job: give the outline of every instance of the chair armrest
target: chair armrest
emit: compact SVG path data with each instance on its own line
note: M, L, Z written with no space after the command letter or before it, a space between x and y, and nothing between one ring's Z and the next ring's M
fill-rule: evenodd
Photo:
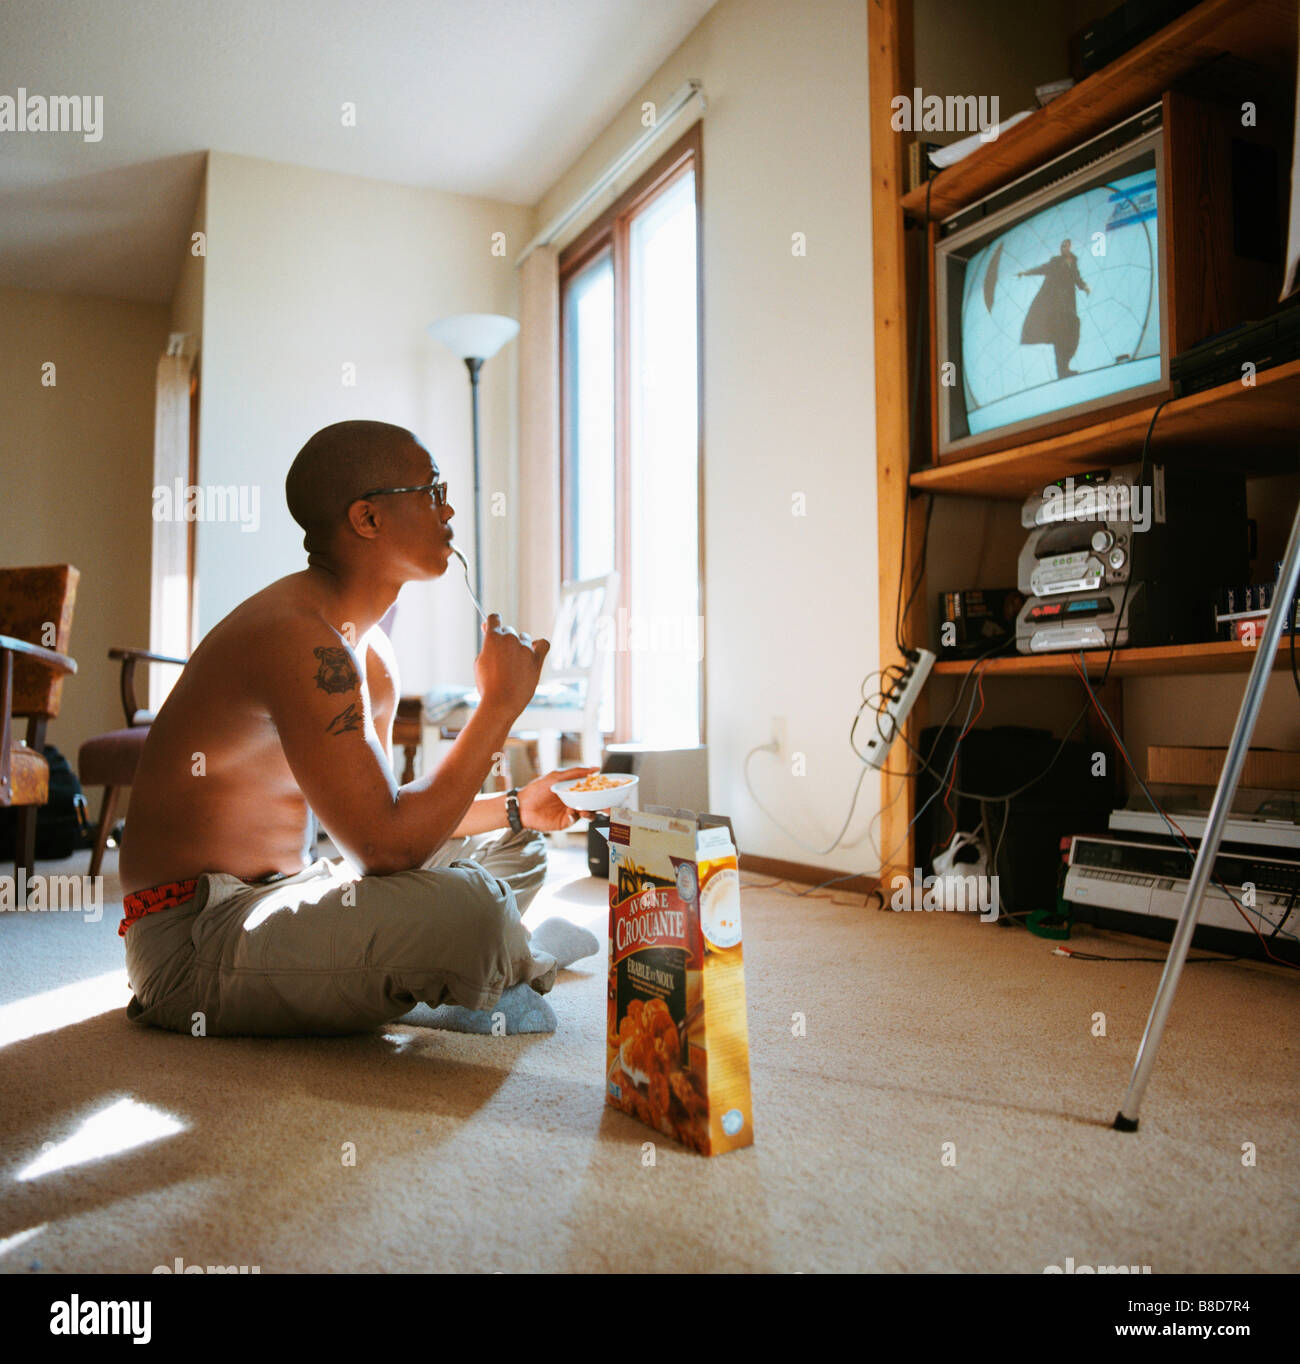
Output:
M127 728L134 727L136 716L142 708L137 705L134 690L134 671L136 663L140 661L185 666L188 660L155 653L147 650L127 648L110 648L108 657L121 660L120 692Z
M183 666L189 661L186 659L162 655L145 650L135 649L111 648L108 655L112 658L124 660L140 660L150 662L156 662Z
M78 665L71 657L15 637L0 634L0 651L21 654L56 671L68 674L76 674Z
M76 674L77 664L72 658L21 639L0 634L0 762L0 805L9 806L11 793L10 776L10 749L12 741L11 715L14 655L23 655L42 665L62 673Z

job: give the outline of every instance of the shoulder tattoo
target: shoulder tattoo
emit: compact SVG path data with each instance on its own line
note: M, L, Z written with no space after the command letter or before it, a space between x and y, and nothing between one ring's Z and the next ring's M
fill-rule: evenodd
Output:
M327 693L341 693L354 689L358 684L358 676L346 649L339 647L315 647L314 654L320 663L315 676L316 686Z

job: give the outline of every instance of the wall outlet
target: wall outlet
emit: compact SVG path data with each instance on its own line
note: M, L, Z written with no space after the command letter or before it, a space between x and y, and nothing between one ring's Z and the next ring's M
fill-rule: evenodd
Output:
M772 737L771 742L778 756L784 758L787 753L787 730L785 716L773 716L771 723Z

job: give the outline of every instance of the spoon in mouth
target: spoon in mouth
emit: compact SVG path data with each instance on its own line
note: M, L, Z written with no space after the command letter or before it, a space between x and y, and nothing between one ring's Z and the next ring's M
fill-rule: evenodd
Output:
M466 587L475 608L483 622L487 622L487 616L477 598L470 583L469 570L466 558L459 548L453 544L450 548L451 552L461 562L465 577Z

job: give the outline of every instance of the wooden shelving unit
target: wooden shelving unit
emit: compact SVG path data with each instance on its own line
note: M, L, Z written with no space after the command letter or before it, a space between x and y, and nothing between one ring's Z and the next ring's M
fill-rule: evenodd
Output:
M890 96L913 88L911 0L875 0L869 10L873 242L876 292L877 486L881 576L879 606L881 667L900 658L894 636L898 565L907 582L921 579L917 611L905 623L905 638L916 638L927 595L920 552L923 494L1017 501L1063 475L1139 460L1155 404L1068 433L909 473L908 413L917 279L909 278L906 223L927 217L927 185L905 194L905 140L890 130ZM1254 65L1287 85L1295 78L1297 41L1296 0L1204 0L1158 33L928 183L928 219L941 220L1061 155L1159 99L1165 90L1217 58ZM1252 476L1300 471L1300 361L1259 372L1250 388L1237 381L1167 403L1157 418L1151 449L1156 458L1171 462L1210 457ZM1116 650L1109 677L1245 673L1255 658L1253 649L1235 642ZM914 866L913 840L906 833L916 809L911 783L885 776L880 847L899 849L882 876ZM984 677L1059 678L1076 676L1071 654L1001 657L981 665ZM937 663L936 676L962 676L972 667L968 660ZM1091 678L1099 679L1109 654L1103 650L1086 655ZM1274 667L1289 667L1289 641L1284 639ZM920 705L908 727L914 738L923 722Z
M1158 417L1152 443L1161 460L1205 451L1226 441L1236 442L1235 467L1248 474L1293 473L1300 464L1300 360L1258 373L1253 388L1236 381L1167 403ZM1070 433L914 473L909 480L913 489L958 496L1020 500L1055 479L1118 462L1137 462L1155 405Z
M1254 649L1236 641L1115 650L1109 676L1218 674L1248 671L1254 662ZM987 661L980 667L984 676L1075 677L1074 654L1057 653L1044 655L996 657ZM1107 650L1089 651L1084 657L1090 680L1096 681L1104 671L1109 654ZM971 668L970 660L936 662L934 674L964 676ZM1284 636L1274 661L1274 668L1289 667L1289 639Z
M964 160L937 175L930 184L930 219L941 219L1103 131L1158 99L1170 85L1224 52L1285 77L1295 74L1297 26L1294 0L1205 0L1157 33ZM927 190L924 184L900 198L903 209L913 217L924 218Z

